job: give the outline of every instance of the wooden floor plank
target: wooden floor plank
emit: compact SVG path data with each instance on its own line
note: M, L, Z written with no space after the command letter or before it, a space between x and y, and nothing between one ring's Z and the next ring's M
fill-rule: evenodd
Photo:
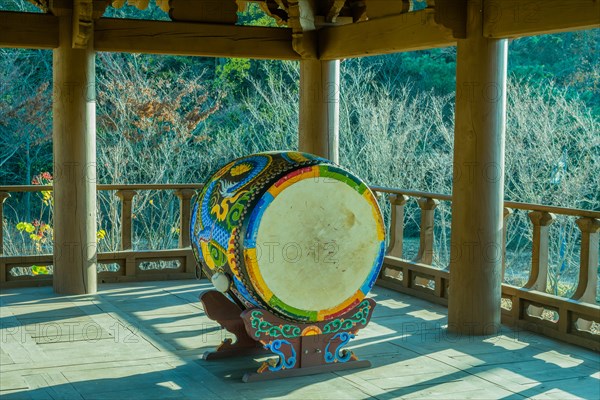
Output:
M114 397L121 396L117 394L123 391L128 391L138 390L148 395L148 389L153 389L157 390L163 387L169 390L173 391L173 385L169 386L167 382L172 382L175 378L173 372L171 374L172 366L166 363L144 363L144 364L121 366L113 366L109 368L93 368L82 370L73 370L62 372L67 379L76 389L80 393L85 397L96 395L100 393L112 393ZM166 386L160 386L159 383L165 383Z
M26 382L23 376L17 375L11 375L3 373L0 379L1 383L0 391L0 395L5 391L25 390L29 389L29 385Z
M560 387L562 380L573 378L580 378L583 382L598 385L600 394L600 382L589 377L597 370L584 366L574 366L566 368L554 366L543 361L528 362L513 364L500 364L492 366L482 365L470 368L468 372L491 382L501 387L510 389L514 387L519 387L523 385L556 382L556 386Z
M61 372L48 372L46 373L41 373L37 374L25 375L25 378L34 392L41 393L47 393L52 399L74 399L79 400L84 398L81 395L67 380Z
M559 400L575 398L580 399L596 399L600 398L600 384L589 384L589 381L578 378L560 381L560 386L553 382L531 385L524 385L524 387L519 389L519 393L528 398L537 399L555 399Z
M103 285L96 296L57 296L48 288L9 289L0 294L1 335L0 360L1 371L0 394L7 399L41 398L125 399L234 398L246 399L281 398L292 399L443 398L600 398L600 360L598 354L527 332L520 332L504 327L498 334L477 338L452 336L446 332L447 318L445 308L382 288L376 287L372 295L378 302L371 324L356 337L349 346L360 359L369 359L373 365L371 369L345 371L260 383L242 384L241 378L245 372L254 371L267 357L243 357L229 360L207 361L200 359L202 352L217 345L225 337L232 337L204 315L198 296L211 287L206 281L161 281ZM60 335L50 330L60 329Z

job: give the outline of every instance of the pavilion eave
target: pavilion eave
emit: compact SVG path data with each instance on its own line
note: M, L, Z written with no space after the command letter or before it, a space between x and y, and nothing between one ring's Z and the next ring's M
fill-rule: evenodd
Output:
M298 34L298 28L276 28L207 23L134 20L100 18L93 23L95 51L104 51L220 57L296 60L303 58L330 60L450 46L454 45L461 36L461 19L456 17L456 9L452 15L448 14L450 3L438 1L437 7L337 26L325 26L315 31L304 30ZM512 0L501 2L484 1L490 5L483 10L483 33L485 38L498 39L600 27L600 2L593 0L576 0L568 2L555 0L541 2L537 0ZM58 47L58 18L50 14L42 14L11 12L0 12L0 47L53 49Z

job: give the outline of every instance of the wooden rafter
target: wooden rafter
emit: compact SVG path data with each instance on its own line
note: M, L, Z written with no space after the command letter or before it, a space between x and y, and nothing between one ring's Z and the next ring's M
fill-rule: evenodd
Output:
M108 0L111 2L111 6L115 8L122 8L126 4L133 6L140 10L143 10L147 8L149 4L149 0ZM168 0L166 0L167 6L166 10L162 7L164 7L165 0L157 0L157 4L163 11L168 12Z
M254 2L259 4L261 8L266 14L275 19L279 25L288 24L290 6L295 7L297 2L301 4L304 2L311 4L316 19L327 25L338 22L337 19L343 17L343 24L347 23L348 19L353 19L354 22L365 20L367 19L367 6L365 0L313 0L309 1L305 0L238 0L238 3ZM410 0L391 0L399 3L404 2L408 4Z
M29 0L27 1L40 9L45 12L47 12L49 8L48 0Z
M364 0L348 0L354 22L359 22L368 20L367 11L367 6Z
M128 0L128 4L129 4L141 10L143 10L147 8L149 4L149 0Z
M163 11L167 13L169 12L169 0L156 0L156 3L159 8Z
M346 2L346 0L329 0L329 5L328 3L327 11L325 17L325 21L329 23L334 23L339 15Z
M287 1L285 4L280 0L266 0L259 3L260 7L268 16L272 17L276 21L278 25L283 25L287 23L288 18L287 5Z
M111 6L118 9L123 7L126 3L130 5L135 7L140 10L143 10L147 8L149 4L149 0L107 0ZM157 5L160 9L166 13L170 12L169 11L169 0L155 0ZM32 1L41 1L39 0L29 0Z

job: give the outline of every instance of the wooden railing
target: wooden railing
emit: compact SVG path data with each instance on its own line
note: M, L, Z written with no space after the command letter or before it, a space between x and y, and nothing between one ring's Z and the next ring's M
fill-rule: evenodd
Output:
M98 275L99 282L114 282L148 280L186 279L194 277L196 265L190 245L190 228L191 200L196 192L203 185L195 184L138 184L134 185L97 185L97 191L115 191L115 195L120 199L120 247L118 251L104 252L98 252L98 264L118 264L118 271L101 271ZM144 190L155 190L172 191L179 199L180 206L179 241L177 248L157 250L132 250L132 206L134 199L138 192ZM52 186L32 185L25 186L0 186L0 288L6 287L48 285L52 283L52 276L41 274L36 276L10 274L13 268L37 266L48 266L53 264L53 254L27 255L3 255L4 201L14 192L36 192L52 190ZM159 269L144 269L139 267L141 263L153 262L167 261L176 262L177 268Z
M505 202L503 238L506 244L507 223L514 209L526 210L533 227L532 262L529 278L523 288L507 284L502 284L502 322L507 324L600 351L600 306L596 303L598 278L600 212L515 202ZM448 268L442 269L432 267L434 239L434 212L440 201L451 202L451 196L431 193L393 189L381 187L371 187L376 193L387 196L391 206L391 217L389 233L389 245L383 267L378 281L379 285L447 306L450 284L450 272ZM555 215L575 216L581 235L579 278L573 295L569 299L546 293L549 249L549 226L556 219ZM419 251L413 260L403 259L404 218L405 204L412 198L416 200L421 210ZM504 276L506 256L504 252L502 260Z
M506 238L506 223L514 209L527 210L533 227L532 262L529 278L523 287L502 284L503 305L501 322L600 351L600 307L596 303L598 275L598 243L600 227L600 212L505 201L505 219L504 238ZM99 273L99 282L178 279L193 278L195 271L195 263L190 247L189 226L192 196L201 185L98 185L98 191L113 191L120 200L121 212L120 251L98 253L98 262L102 264L116 263L121 267L115 272L105 271ZM379 285L444 305L449 301L450 270L432 267L434 251L434 214L439 202L451 202L450 195L376 187L371 188L380 195L386 196L392 207L387 255L378 281ZM132 250L132 203L137 193L142 190L172 190L180 199L180 232L178 248L162 250ZM565 298L545 293L548 273L549 227L556 215L574 216L581 233L580 267L578 284L572 298ZM51 275L13 276L10 272L11 268L35 265L52 265L53 254L22 256L2 256L2 228L0 224L0 287L29 286L51 284ZM419 249L415 258L410 260L403 258L404 224L405 206L410 199L415 199L421 211ZM0 186L0 204L13 192L31 192L51 190L52 186ZM177 260L180 264L177 269L145 270L139 268L140 263L150 261L164 261ZM0 207L0 223L3 223L2 207Z

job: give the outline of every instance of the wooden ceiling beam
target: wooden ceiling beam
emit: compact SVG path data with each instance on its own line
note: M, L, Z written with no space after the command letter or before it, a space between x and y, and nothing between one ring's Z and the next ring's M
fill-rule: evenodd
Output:
M13 12L8 12L2 11L0 14L0 47L26 48L49 49L53 49L58 47L58 17L48 14Z
M484 0L484 36L490 38L507 38L545 34L582 29L600 28L600 1L596 0L507 0L500 1L495 0Z
M340 26L323 28L319 32L319 41L320 59L328 60L384 54L450 46L457 44L451 29L441 26L434 21L434 11L427 9L419 11L375 19L357 23Z
M296 60L301 58L294 50L292 46L292 29L246 26L155 21L116 19L108 19L102 18L95 22L94 39L94 47L98 51L185 55L215 57L231 57L265 59L279 59Z
M95 25L95 48L100 51L114 51L225 57L239 57L269 59L301 59L292 47L292 29L153 21L113 19L99 19ZM379 18L353 24L323 28L318 33L320 58L326 60L399 52L454 45L456 40L451 30L435 22L432 10L425 9L420 11ZM501 2L494 0L484 0L484 36L491 38L506 38L600 27L600 0L505 0ZM53 15L2 11L0 15L0 47L52 49L58 47L58 19Z

